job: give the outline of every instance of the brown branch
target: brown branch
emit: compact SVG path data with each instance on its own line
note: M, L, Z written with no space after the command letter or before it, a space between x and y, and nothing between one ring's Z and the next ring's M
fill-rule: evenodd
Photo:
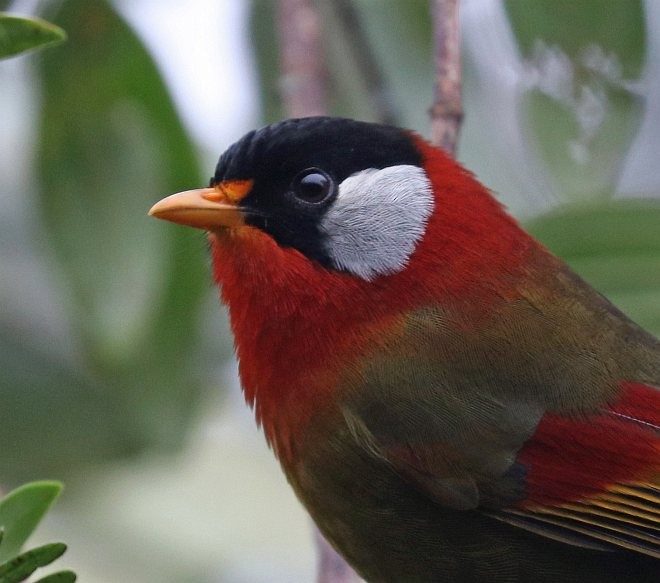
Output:
M434 93L434 101L430 110L432 141L453 156L456 150L460 126L463 116L461 101L461 73L460 50L459 17L458 0L432 0L432 11L434 35L434 46L436 78Z
M280 64L281 68L280 91L287 117L303 117L327 114L326 95L326 77L321 40L320 19L313 0L279 0L277 7L277 14L280 48Z

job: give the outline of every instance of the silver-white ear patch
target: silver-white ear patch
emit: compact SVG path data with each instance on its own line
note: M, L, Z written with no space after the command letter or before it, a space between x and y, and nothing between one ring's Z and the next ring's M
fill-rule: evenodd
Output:
M400 165L381 169L368 169L352 175L340 184L337 198L327 211L321 222L321 228L326 238L324 248L337 268L346 270L366 280L371 280L380 275L391 274L403 269L423 234L434 205L432 187L423 169L412 165Z

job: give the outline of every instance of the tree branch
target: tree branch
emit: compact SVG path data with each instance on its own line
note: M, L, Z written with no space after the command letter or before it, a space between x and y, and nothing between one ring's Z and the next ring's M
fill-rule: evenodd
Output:
M316 115L323 115L327 113L326 94L326 78L321 40L319 16L312 0L279 0L277 7L277 15L280 49L280 60L281 68L280 91L287 117L304 117Z
M436 77L434 92L434 100L430 112L431 119L432 141L453 156L456 150L460 126L463 116L461 101L461 73L460 50L459 17L458 0L432 0L432 11L434 35L434 46Z

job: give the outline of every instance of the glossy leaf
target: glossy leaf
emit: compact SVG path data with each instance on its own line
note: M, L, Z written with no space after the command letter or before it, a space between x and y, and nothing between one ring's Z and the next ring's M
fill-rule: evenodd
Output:
M47 566L61 556L66 550L66 545L62 543L50 543L25 552L14 558L0 565L0 583L19 583L25 580L35 571L40 567Z
M655 333L660 335L660 228L660 202L651 199L618 201L586 206L568 206L551 214L540 217L528 225L529 230L591 284L639 324Z
M34 583L73 583L76 581L77 577L75 573L71 571L59 571L61 572L54 573L42 578Z
M13 490L0 501L0 526L3 530L3 536L0 545L0 563L17 554L62 490L62 485L58 482L43 481L30 483Z
M0 59L62 42L66 39L66 33L60 28L46 21L36 18L28 18L0 13Z

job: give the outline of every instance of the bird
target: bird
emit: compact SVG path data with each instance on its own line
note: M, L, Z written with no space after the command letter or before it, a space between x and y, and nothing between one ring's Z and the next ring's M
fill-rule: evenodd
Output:
M228 309L243 392L291 486L327 540L367 582L660 582L660 341L634 323L517 224L491 192L457 162L410 129L328 116L284 120L250 132L222 153L209 187L177 193L158 201L149 212L157 218L205 230L208 234L214 280Z

